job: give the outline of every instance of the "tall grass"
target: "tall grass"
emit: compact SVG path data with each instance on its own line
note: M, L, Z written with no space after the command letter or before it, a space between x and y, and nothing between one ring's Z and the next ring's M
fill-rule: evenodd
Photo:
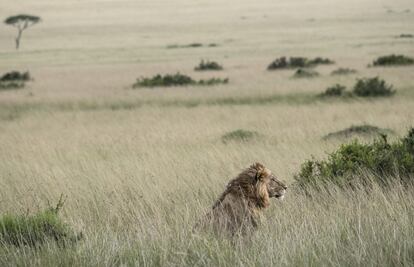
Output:
M264 223L250 240L236 240L236 246L231 241L205 233L191 233L192 226L209 208L222 191L226 183L243 168L255 161L262 161L282 179L287 181L299 168L301 162L313 155L320 158L337 147L336 141L321 141L322 136L359 120L404 132L403 125L408 125L411 120L411 102L396 97L386 101L338 102L334 104L314 102L306 105L294 105L289 102L275 102L264 105L257 101L267 100L258 96L241 105L201 105L190 109L177 105L144 105L139 109L74 108L62 109L52 106L25 107L25 112L15 120L4 122L0 134L0 214L35 214L55 202L62 193L68 196L60 216L76 233L83 232L83 239L70 248L63 248L49 241L39 249L0 245L0 266L21 265L48 266L110 266L122 264L144 266L252 266L321 264L332 265L389 263L393 260L408 260L408 253L412 249L413 231L409 222L414 212L410 201L414 200L411 192L396 188L389 195L378 189L368 196L363 192L328 192L310 198L290 188L284 202L274 201L268 211L264 211ZM262 135L253 142L222 142L222 136L236 129L247 129L258 132ZM373 257L375 251L385 251L381 255ZM362 227L356 227L359 219Z
M414 227L412 223L414 216L414 194L412 189L404 189L396 183L391 189L382 189L376 186L368 192L361 188L350 191L343 191L333 186L328 190L315 192L309 197L297 190L290 191L285 201L273 201L271 208L266 212L258 231L248 237L230 240L207 233L192 232L192 226L211 201L210 196L199 194L199 184L195 184L164 197L156 202L146 201L127 189L113 193L108 201L101 195L91 192L94 199L84 204L89 214L84 218L86 239L75 248L61 248L52 243L40 249L19 248L14 246L0 245L0 265L67 266L110 266L117 265L140 266L327 266L405 266L414 264ZM214 191L217 188L203 186L205 192Z

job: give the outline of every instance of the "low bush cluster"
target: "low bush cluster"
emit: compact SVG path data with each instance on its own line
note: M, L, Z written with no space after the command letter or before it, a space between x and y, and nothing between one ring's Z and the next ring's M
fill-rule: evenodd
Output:
M378 58L373 62L373 66L399 66L410 65L414 64L414 60L413 58L402 55L396 55L392 54L392 55L383 56Z
M193 79L189 76L178 73L174 74L170 74L162 75L158 74L150 78L145 78L137 79L136 83L133 86L133 88L144 87L163 87L182 86L193 85L208 86L222 84L226 84L230 81L226 78L225 79L219 78L212 78L205 80L197 80L199 81Z
M62 196L56 207L52 207L32 215L3 215L0 219L0 244L7 244L17 246L39 246L47 242L55 242L59 245L65 245L73 243L81 239L81 234L75 234L75 232L70 229L70 227L59 218L58 213L63 205Z
M199 64L199 65L195 67L195 70L198 71L217 70L221 70L224 68L221 65L214 61L206 61L202 60Z
M216 47L219 45L215 43L210 43L205 45L201 43L191 43L189 44L182 45L176 44L168 45L167 48L169 49L186 48L195 48L206 47Z
M13 71L6 73L2 76L1 75L0 81L2 82L21 81L28 81L31 79L30 74L29 72L24 72Z
M29 72L27 72L11 71L6 73L0 77L0 90L13 89L19 89L24 87L25 86L25 82L32 80Z
M358 79L358 80L354 87L353 92L356 96L365 97L392 96L395 92L392 85L389 85L383 80L378 77L373 77L375 78L368 78Z
M313 59L309 59L305 57L291 57L288 59L285 57L280 57L275 60L271 63L269 65L267 68L269 70L285 69L294 68L301 68L312 67L323 64L334 64L334 61L330 60L331 59L325 58L317 57Z
M346 68L339 68L331 72L331 75L348 75L357 73L358 72L354 69Z
M346 91L346 87L339 84L329 87L322 93L318 96L325 97L340 97L344 96L351 97L349 96L366 97L381 97L392 96L395 92L392 85L388 85L384 80L378 78L377 76L373 78L366 78L358 79L351 92Z
M311 159L302 164L300 171L295 177L296 184L302 187L313 186L332 183L337 185L342 188L352 186L356 182L368 183L371 181L360 181L357 177L367 177L359 174L365 171L372 173L376 182L384 186L394 181L389 180L398 177L403 185L413 184L414 172L414 128L411 128L406 136L393 143L388 143L386 134L371 143L364 144L355 140L351 143L341 145L338 150L330 154L326 160L319 160Z
M414 38L414 35L412 34L401 34L397 37L402 38Z
M334 84L336 85L327 88L321 95L323 97L334 97L343 96L347 93L346 91L346 87L342 85L338 84Z

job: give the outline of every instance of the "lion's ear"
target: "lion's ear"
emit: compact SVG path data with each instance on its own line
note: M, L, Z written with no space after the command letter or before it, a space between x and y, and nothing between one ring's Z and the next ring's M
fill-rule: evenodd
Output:
M254 164L256 171L256 177L255 177L257 181L260 180L261 180L269 176L270 176L271 173L270 170L265 167L261 164L260 163L256 163Z

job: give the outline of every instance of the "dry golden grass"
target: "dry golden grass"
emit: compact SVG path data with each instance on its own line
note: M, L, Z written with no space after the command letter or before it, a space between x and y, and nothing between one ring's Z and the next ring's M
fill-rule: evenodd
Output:
M335 192L311 200L295 192L288 192L284 202L273 202L264 225L252 241L234 246L230 242L209 236L193 236L190 230L197 217L210 207L229 179L256 160L262 162L290 184L301 163L312 156L323 157L338 146L341 141L323 141L321 136L354 125L365 123L394 130L401 135L414 123L414 96L413 67L383 68L366 68L378 56L393 53L414 56L413 39L395 39L400 33L412 33L414 7L411 0L398 0L386 5L374 0L355 1L246 1L99 1L95 0L58 2L46 0L19 1L5 0L0 11L2 17L23 12L41 16L44 21L24 32L20 52L13 51L14 28L0 26L0 73L15 69L30 72L35 79L23 90L0 92L0 213L35 211L64 194L69 196L62 215L75 229L84 231L85 239L74 249L62 250L52 246L42 250L20 249L4 246L0 247L0 265L64 265L107 266L123 264L145 266L188 266L350 265L413 265L413 193L399 188L392 193L377 189L369 196L356 192ZM352 86L357 78L377 75L396 86L397 94L391 98L362 100L318 100L313 97L335 83ZM178 71L200 79L215 76L231 78L228 85L212 87L161 88L132 90L131 86L138 77ZM292 79L293 70L269 72L265 69L271 61L283 55L289 56L328 57L336 61L335 65L316 67L322 77L300 80ZM221 136L236 129L256 131L261 135L247 143L222 143ZM218 61L226 69L217 73L195 73L192 68L203 58ZM218 47L166 49L168 45L196 43L218 43ZM339 67L355 68L359 73L342 77L329 76L330 72Z

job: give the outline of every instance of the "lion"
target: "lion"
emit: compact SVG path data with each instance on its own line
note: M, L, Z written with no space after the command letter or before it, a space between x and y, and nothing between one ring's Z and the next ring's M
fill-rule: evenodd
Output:
M258 227L258 223L260 219L261 211L270 206L270 198L274 197L283 200L287 187L284 183L280 181L261 163L255 163L242 172L235 178L230 181L223 192L202 221L198 226L203 225L203 228L208 225L212 226L214 231L219 233L226 232L233 236L237 234L244 234L249 231Z

